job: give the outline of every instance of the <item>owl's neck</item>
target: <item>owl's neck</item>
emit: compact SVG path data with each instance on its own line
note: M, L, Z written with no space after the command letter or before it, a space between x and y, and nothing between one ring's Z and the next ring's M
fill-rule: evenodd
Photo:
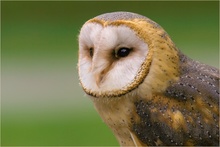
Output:
M136 140L134 135L132 135L131 128L133 121L137 121L137 119L140 119L135 115L135 111L136 112L134 103L132 99L125 96L124 97L116 98L104 98L99 100L97 99L93 99L94 104L103 121L110 127L119 142L121 146L129 146L142 145L138 142L134 140Z

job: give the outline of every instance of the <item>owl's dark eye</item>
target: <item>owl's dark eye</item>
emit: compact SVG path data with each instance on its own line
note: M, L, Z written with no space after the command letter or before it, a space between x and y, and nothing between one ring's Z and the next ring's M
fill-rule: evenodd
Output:
M91 57L93 57L93 48L90 48L89 51Z
M128 56L131 50L132 49L128 48L123 47L119 49L116 54L116 57L124 57Z

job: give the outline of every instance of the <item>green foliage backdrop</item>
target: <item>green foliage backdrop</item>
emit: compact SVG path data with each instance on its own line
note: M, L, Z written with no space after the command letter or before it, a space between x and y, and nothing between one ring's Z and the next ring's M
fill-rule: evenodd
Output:
M25 1L21 2L9 2L3 1L1 4L1 106L1 145L6 146L63 146L118 145L118 144L111 131L102 121L96 112L90 99L84 95L78 83L77 66L77 36L81 27L85 21L97 15L108 12L117 11L129 11L138 13L147 16L161 25L168 33L179 48L186 54L192 58L211 65L218 67L219 52L218 48L219 42L218 34L219 30L219 2L163 2L159 1L153 2L142 1L136 2L118 2L114 1L108 2L84 2L70 1L62 2L58 1L50 2L42 2L38 1L32 2Z

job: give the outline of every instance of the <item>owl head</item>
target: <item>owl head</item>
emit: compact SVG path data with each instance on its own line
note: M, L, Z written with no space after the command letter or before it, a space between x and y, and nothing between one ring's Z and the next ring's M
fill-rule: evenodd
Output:
M178 51L167 33L158 24L146 17L141 15L129 12L114 12L100 15L89 20L82 26L79 36L79 47L78 70L80 82L84 90L88 95L99 98L106 97L119 97L131 93L133 93L138 90L144 89L146 94L160 86L162 90L166 83L177 78L178 74ZM156 76L158 80L154 80Z

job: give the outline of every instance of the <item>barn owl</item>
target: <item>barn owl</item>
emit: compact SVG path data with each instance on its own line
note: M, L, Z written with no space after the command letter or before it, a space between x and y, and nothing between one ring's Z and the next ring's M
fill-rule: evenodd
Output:
M219 146L219 70L213 67L198 62L191 59L182 53L175 45L169 36L162 27L153 21L146 17L135 13L127 12L113 12L103 14L95 17L89 20L82 26L78 39L79 43L78 70L80 84L85 92L91 99L97 111L105 123L110 127L121 146L151 146L164 145L180 146L189 145L195 146L210 145Z

